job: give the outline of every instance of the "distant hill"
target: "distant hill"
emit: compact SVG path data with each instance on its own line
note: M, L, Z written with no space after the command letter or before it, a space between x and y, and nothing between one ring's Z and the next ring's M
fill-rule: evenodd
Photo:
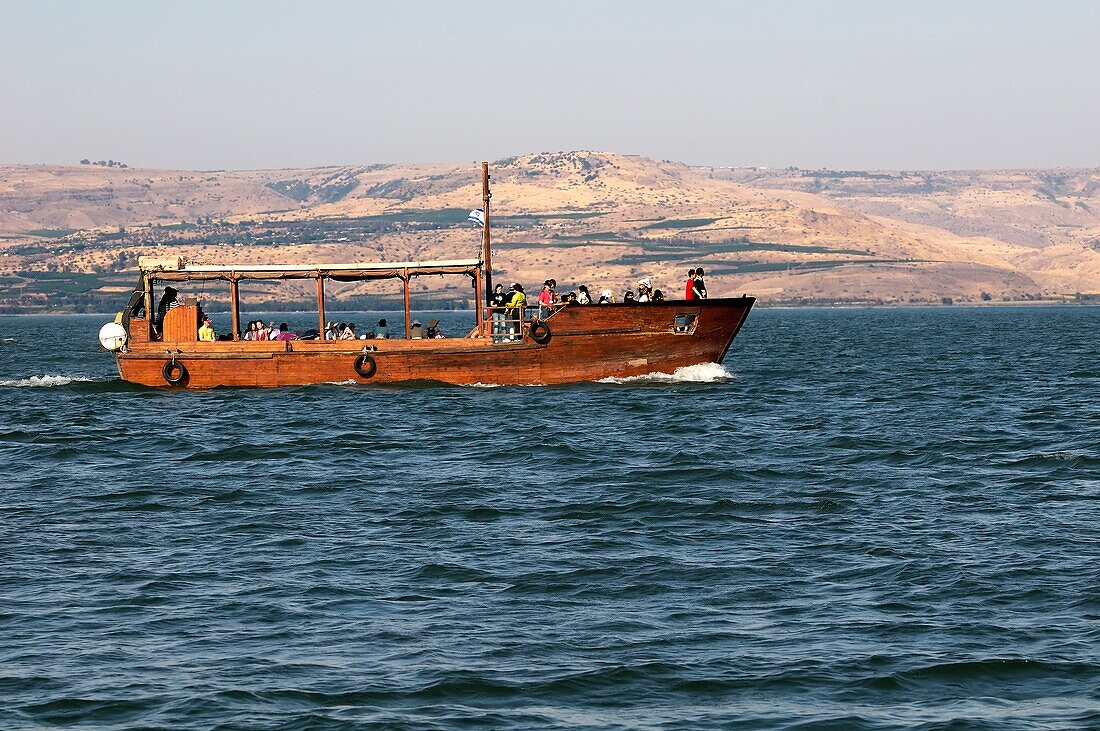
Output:
M771 303L919 303L1085 299L1100 292L1100 170L932 172L701 168L614 153L577 151L528 155L492 162L495 265L499 278L535 284L552 275L568 288L579 283L622 291L644 275L676 294L689 266L705 266L712 295L752 293ZM479 233L464 219L480 202L479 168L470 163L354 166L298 170L230 171L175 171L95 166L0 165L0 307L9 311L52 309L111 309L132 280L138 254L180 254L206 262L402 260L477 256ZM470 288L452 280L422 280L419 295L441 305L462 306L471 299ZM357 307L383 301L396 293L385 285L334 286L332 296ZM301 284L258 284L245 290L245 300L259 303L308 297Z

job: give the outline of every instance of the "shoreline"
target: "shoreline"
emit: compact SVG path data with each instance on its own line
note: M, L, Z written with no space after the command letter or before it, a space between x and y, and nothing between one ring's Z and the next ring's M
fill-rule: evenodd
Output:
M899 310L903 309L926 310L1006 309L1025 307L1048 308L1087 308L1100 306L1100 302L1069 302L1057 300L1037 300L1033 301L968 303L946 305L934 303L876 304L845 303L829 304L802 304L756 303L753 310L817 310L866 309ZM58 317L71 316L112 318L118 314L118 310L109 312L50 312L0 313L0 317ZM338 310L326 309L326 314L356 314L361 313L404 314L402 309L360 309ZM316 316L317 310L259 311L251 314L262 315L307 315ZM428 307L418 310L422 312L473 314L473 309L439 309ZM209 310L210 315L230 315L229 310Z

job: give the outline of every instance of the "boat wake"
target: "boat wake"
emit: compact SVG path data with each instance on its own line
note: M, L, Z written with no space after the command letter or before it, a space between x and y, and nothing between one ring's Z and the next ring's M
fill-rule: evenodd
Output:
M626 377L610 377L598 380L597 383L612 384L667 383L720 383L727 382L733 379L733 375L721 364L711 362L677 368L672 374L654 372L646 375Z
M8 380L0 380L0 387L47 387L64 386L74 382L90 382L94 380L86 377L74 376L50 375L45 375L41 376L31 376L27 378Z

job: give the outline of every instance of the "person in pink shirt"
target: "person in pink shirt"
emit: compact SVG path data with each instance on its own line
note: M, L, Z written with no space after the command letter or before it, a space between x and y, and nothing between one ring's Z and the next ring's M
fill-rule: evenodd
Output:
M274 339L284 341L290 341L298 339L298 336L294 333L289 331L288 324L284 322L279 325L279 333Z
M538 294L539 312L539 319L547 319L553 312L553 305L556 299L552 284L553 280L545 280L542 291Z

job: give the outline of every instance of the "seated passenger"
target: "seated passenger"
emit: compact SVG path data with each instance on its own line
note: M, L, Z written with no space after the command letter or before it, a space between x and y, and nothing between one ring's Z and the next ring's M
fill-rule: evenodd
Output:
M379 339L388 339L388 329L387 320L385 318L378 320L378 325L376 329L376 337Z
M637 300L640 303L649 303L652 299L652 283L648 278L644 278L638 282L639 290Z
M212 322L209 317L205 317L201 326L198 331L198 337L199 341L213 342L217 340L216 332L212 326Z
M445 336L441 331L439 327L440 323L438 319L434 318L431 318L428 323L427 338L431 339L440 338L444 338Z
M256 320L256 331L254 336L254 340L259 341L267 341L270 337L270 333L262 320Z
M576 296L576 304L587 305L592 304L591 296L586 285L580 285L578 288L578 292Z
M328 341L336 340L338 336L336 329L336 323L330 321L326 323L324 338L327 342Z
M624 304L630 303L631 304L635 304L636 302L635 296L632 290L626 290L623 295L623 300L622 300Z
M283 322L278 327L278 333L274 339L282 341L290 341L298 339L298 336L294 333L290 331L287 323Z
M357 339L355 331L355 323L348 323L342 332L339 339L342 340L353 340Z
M424 339L424 329L422 324L418 321L414 320L411 324L410 333L410 339Z
M615 303L615 298L614 293L610 290L606 289L601 292L600 298L597 304L608 304Z
M665 302L665 295L661 289L656 289L653 291L652 300L654 302Z

